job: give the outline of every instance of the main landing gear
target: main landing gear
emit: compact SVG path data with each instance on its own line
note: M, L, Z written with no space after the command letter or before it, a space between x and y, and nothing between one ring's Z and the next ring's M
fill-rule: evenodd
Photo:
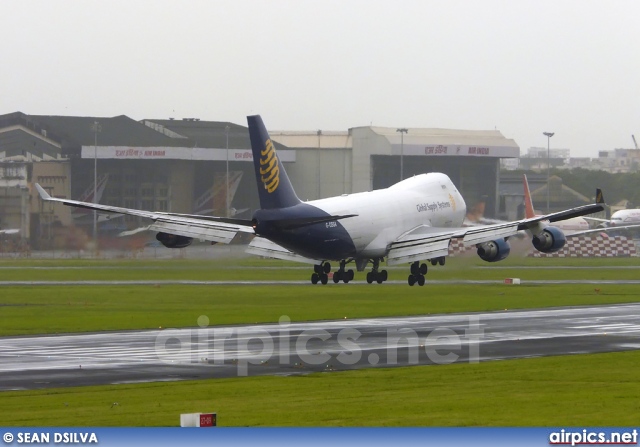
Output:
M371 260L360 258L356 259L341 260L339 269L333 275L333 282L336 283L342 282L347 283L354 279L354 272L352 269L346 270L345 265L350 262L355 261L358 271L364 271L368 262L373 262L372 270L367 273L366 277L367 283L372 284L374 281L380 284L388 280L388 274L386 270L379 270L379 266L382 258L375 259ZM316 284L320 282L325 285L328 281L328 275L332 269L328 262L324 262L314 266L314 272L311 277L311 283Z
M345 284L354 279L354 271L351 269L345 271L346 262L345 260L341 260L339 270L334 273L333 278L333 282L336 283L343 281Z
M428 270L427 264L424 263L420 265L419 261L417 261L412 263L410 269L411 273L408 277L408 282L409 286L413 286L417 283L419 286L423 286L425 283L425 276Z
M428 271L428 267L426 263L421 264L417 261L411 264L410 271L411 273L408 277L408 283L410 287L416 284L420 286L424 286L425 282L425 277ZM438 265L445 265L445 257L437 257L429 260L432 266Z
M373 262L373 266L371 271L367 273L366 279L369 284L373 283L374 281L380 284L388 280L388 274L386 270L380 270L379 272L379 267L380 259L374 259Z
M331 270L331 266L329 262L325 262L319 265L314 265L314 272L311 276L311 280L312 284L316 284L320 281L323 285L328 283L328 274Z
M316 284L320 281L323 285L328 283L329 278L329 274L331 270L331 264L328 262L323 262L322 264L314 265L314 272L311 276L311 280L312 284ZM341 281L347 283L354 279L354 271L350 269L346 271L345 267L348 261L342 260L339 268L333 275L333 282L337 283Z

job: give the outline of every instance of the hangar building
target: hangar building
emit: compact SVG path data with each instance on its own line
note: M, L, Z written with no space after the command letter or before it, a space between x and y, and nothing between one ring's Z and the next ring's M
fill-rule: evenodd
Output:
M202 121L195 118L134 120L124 115L113 117L85 117L32 115L16 112L0 116L0 206L4 197L8 205L0 207L0 226L20 228L25 238L38 248L64 244L54 239L60 238L60 228L85 226L93 220L88 214L59 205L43 204L31 186L37 181L54 196L92 201L94 188L100 203L133 208L184 213L209 213L247 218L259 207L247 127L233 123ZM488 216L496 215L500 158L518 158L520 150L514 141L506 138L499 131L478 131L410 128L402 133L391 127L353 127L346 131L269 131L299 198L307 200L386 187L400 180L401 165L404 178L420 173L439 171L450 175L470 206L479 201L485 201ZM136 217L100 222L100 234L141 225Z

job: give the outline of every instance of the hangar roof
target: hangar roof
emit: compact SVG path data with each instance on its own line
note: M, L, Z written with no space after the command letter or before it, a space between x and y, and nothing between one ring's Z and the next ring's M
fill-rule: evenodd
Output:
M346 131L327 131L318 130L314 131L268 131L273 140L292 148L327 149L352 149L352 138L350 132Z
M505 146L520 149L513 139L509 139L503 136L501 132L497 130L466 130L433 128L408 128L403 138L405 144L444 145L472 145ZM374 132L385 137L393 144L398 144L401 140L401 133L397 131L397 128L381 127L369 127Z
M145 120L141 122L123 115L112 117L91 117L40 115L30 115L20 112L0 115L0 144L7 157L22 153L25 145L22 135L27 134L34 138L38 138L48 144L29 145L32 151L38 154L46 152L47 156L55 158L59 155L66 157L80 155L83 147L91 147L95 144L96 136L92 127L95 122L100 123L100 131L97 136L98 147L138 147L145 148L172 147L179 148L224 149L227 144L226 128L229 127L228 149L250 149L250 141L247 127L227 122L200 121L195 119L175 120ZM277 149L283 147L276 142Z
M59 136L63 144L76 146L93 145L95 141L95 133L92 127L95 122L100 123L100 131L98 135L98 145L103 146L177 146L182 144L148 128L140 125L140 123L124 115L112 117L88 117L62 116L28 115L28 119L38 124L43 128L47 128Z
M491 153L482 155L501 157L519 157L519 147L514 140L505 138L499 130L466 130L431 128L409 128L402 138L396 127L377 127L367 126L354 128L347 131L269 131L272 139L291 148L330 149L353 149L353 131L368 129L378 135L387 139L391 147L399 147L402 139L406 153L410 153L413 147L414 151L423 151L426 146L451 146L457 148L464 148L463 152L451 153L447 155L469 155L470 153L467 148L481 147L494 148Z

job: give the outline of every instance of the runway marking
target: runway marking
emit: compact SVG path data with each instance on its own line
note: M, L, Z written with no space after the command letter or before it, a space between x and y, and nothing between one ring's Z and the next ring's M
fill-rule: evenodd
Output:
M321 286L311 284L308 280L282 280L248 281L241 280L231 281L227 280L211 281L189 280L86 280L84 281L0 281L0 287L5 286L109 286L120 285L125 286L148 285L191 285L195 286L206 285L210 286L247 285L303 285L317 287ZM605 285L640 285L640 279L636 280L521 280L521 285L553 285L582 284ZM453 280L427 280L425 285L481 285L504 284L504 280L473 280L455 279ZM371 285L364 281L350 281L350 285L366 285L374 287L389 285L407 285L405 280L390 280L381 285ZM328 285L328 287L348 287L348 284Z

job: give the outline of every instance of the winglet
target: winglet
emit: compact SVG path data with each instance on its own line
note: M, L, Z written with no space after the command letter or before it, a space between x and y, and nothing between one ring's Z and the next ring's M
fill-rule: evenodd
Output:
M35 185L38 192L40 196L43 200L50 200L51 198L51 197L37 182Z
M523 177L524 192L525 208L525 218L529 219L535 217L535 213L532 202L530 191L526 174L524 174Z
M599 204L605 204L605 202L603 194L601 189L597 188L596 191L596 203Z

